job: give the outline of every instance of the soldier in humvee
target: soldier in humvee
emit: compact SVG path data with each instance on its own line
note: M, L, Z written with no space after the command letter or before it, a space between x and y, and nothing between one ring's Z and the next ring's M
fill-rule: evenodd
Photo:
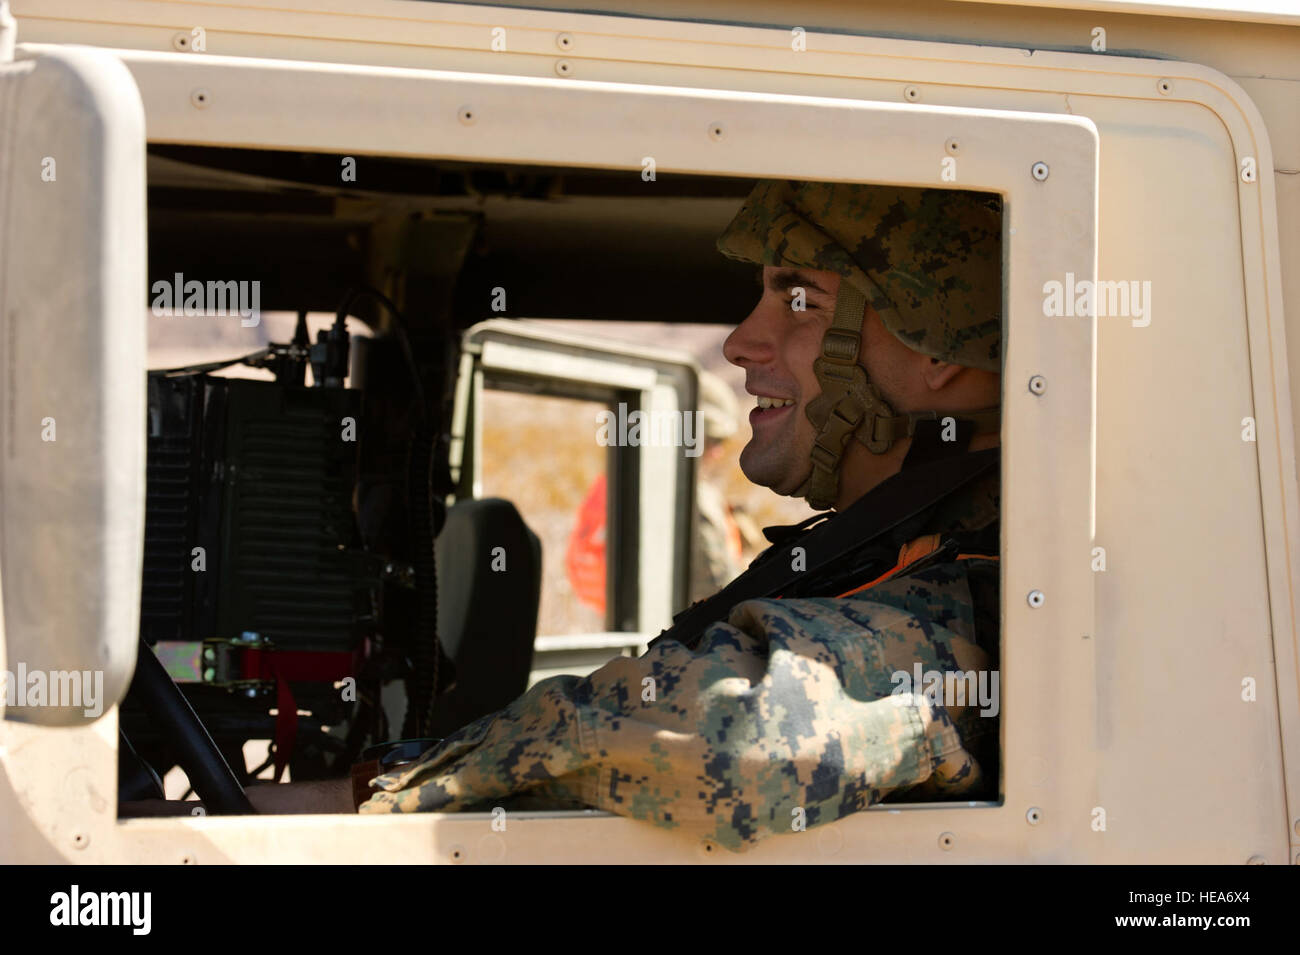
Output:
M617 658L587 677L561 676L542 681L504 709L473 722L411 764L373 781L378 793L358 807L362 813L593 806L742 850L765 836L832 821L888 797L970 799L997 795L996 704L917 685L912 674L982 674L998 667L998 441L1002 326L1000 199L983 194L843 184L761 181L717 243L725 255L762 266L763 296L725 343L725 356L744 370L758 407L749 415L753 433L739 460L748 479L836 514L765 532L773 543L733 584L689 609L639 658Z

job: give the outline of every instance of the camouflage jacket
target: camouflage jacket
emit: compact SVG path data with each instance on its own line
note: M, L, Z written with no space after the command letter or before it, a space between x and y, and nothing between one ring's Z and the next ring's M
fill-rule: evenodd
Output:
M595 807L740 851L769 835L830 822L892 796L912 800L985 797L996 782L996 694L988 707L960 692L953 699L938 692L931 674L997 672L997 561L966 558L907 571L852 596L748 600L736 605L725 623L713 624L693 651L674 641L663 641L638 658L617 658L585 677L557 676L540 682L504 709L470 723L413 763L372 782L379 792L359 808L361 813ZM942 500L925 520L930 532L977 529L997 522L998 484L994 474Z

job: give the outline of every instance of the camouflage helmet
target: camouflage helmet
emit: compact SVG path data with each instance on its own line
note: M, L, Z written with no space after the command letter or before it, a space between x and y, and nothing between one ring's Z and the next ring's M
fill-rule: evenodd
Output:
M1000 373L1002 332L1001 201L998 195L960 191L857 184L760 180L716 244L727 257L763 265L831 271L842 276L835 314L814 369L823 392L806 406L807 416L819 432L812 452L813 472L799 491L815 508L831 508L837 493L839 463L849 437L855 437L875 454L884 454L898 438L913 436L920 420L934 420L933 412L896 415L857 361L868 303L891 334L912 350L959 365ZM970 422L978 433L999 428L997 410L954 416Z
M716 244L730 258L765 265L833 271L858 289L894 336L910 348L941 360L994 372L1002 371L1001 197L985 193L856 184L760 180Z

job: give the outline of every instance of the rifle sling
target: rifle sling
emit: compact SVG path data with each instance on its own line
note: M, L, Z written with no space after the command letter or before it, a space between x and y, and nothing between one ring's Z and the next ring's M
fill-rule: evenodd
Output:
M648 644L652 647L662 640L674 640L694 649L710 625L727 619L733 607L746 600L780 595L795 583L822 572L918 515L954 492L996 468L1000 461L1000 449L995 448L951 458L930 460L898 472L843 511L792 540L773 545L743 573L714 596L697 602L675 616L673 624ZM807 569L793 570L792 561L771 559L779 549L784 550L787 545L803 547Z

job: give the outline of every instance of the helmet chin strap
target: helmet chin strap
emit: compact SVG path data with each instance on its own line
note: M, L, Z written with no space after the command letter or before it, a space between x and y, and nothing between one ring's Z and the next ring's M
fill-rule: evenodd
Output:
M822 392L806 405L805 414L818 432L810 455L812 467L810 474L794 495L806 498L812 508L823 510L833 507L838 496L842 458L850 436L855 438L874 454L886 454L896 440L915 435L920 424L939 420L936 411L896 415L858 361L867 300L864 294L846 280L841 280L832 324L823 337L821 355L814 363L814 372ZM973 434L999 431L1001 414L996 408L975 413L947 416L964 423L960 430L960 447L953 446L952 451L964 450ZM938 433L927 427L927 438Z

